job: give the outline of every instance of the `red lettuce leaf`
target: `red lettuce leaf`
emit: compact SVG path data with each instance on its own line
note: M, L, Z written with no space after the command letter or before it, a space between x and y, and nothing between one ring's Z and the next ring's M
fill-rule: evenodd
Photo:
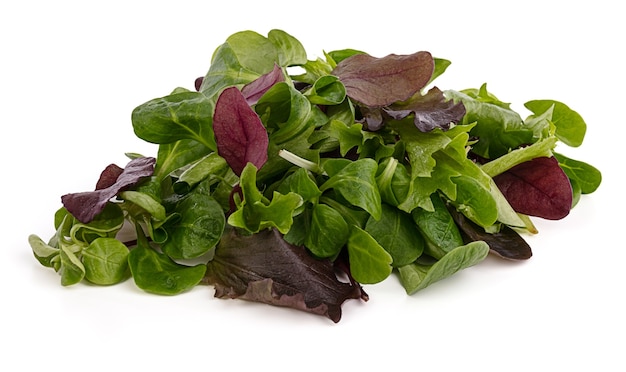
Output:
M398 55L392 54L382 58L378 58L365 54L356 54L341 61L332 72L345 86L347 95L354 100L363 105L371 107L381 107L389 105L395 102L407 100L424 87L431 79L434 69L434 59L429 52L422 51L408 55Z
M365 124L365 129L369 131L377 131L381 129L385 124L385 119L388 117L383 115L384 113L383 108L370 108L363 106L360 109L361 119L356 121Z
M204 79L204 77L197 77L194 82L194 86L195 90L199 92L201 88L202 83Z
M465 107L461 102L456 103L452 100L447 100L442 91L436 87L432 87L426 95L416 95L406 102L396 104L383 108L383 111L393 119L400 120L412 114L414 115L414 124L421 132L429 132L436 128L440 128L445 130L449 129L451 123L457 123L462 119L466 112Z
M246 164L251 161L259 170L267 160L267 152L269 140L266 130L257 114L252 109L239 89L235 87L225 89L220 95L216 104L213 120L213 128L217 146L218 154L223 157L236 174L240 175Z
M281 67L275 64L273 70L268 73L261 76L250 83L245 85L241 90L243 95L250 106L256 104L263 94L269 90L274 85L279 82L283 82L285 79Z
M494 177L494 181L514 210L519 213L554 220L562 219L569 214L572 206L573 194L570 181L559 165L557 159L553 157L540 157L520 164L499 175Z
M532 258L532 250L529 244L514 230L506 225L502 225L499 232L493 233L488 233L481 227L465 217L463 214L450 207L449 210L463 237L464 242L467 243L474 241L483 241L487 243L491 252L503 258L513 260L526 260Z
M336 323L341 319L341 304L348 299L367 299L359 285L347 283L338 280L332 262L328 260L319 260L311 256L304 247L299 247L287 243L276 229L267 230L251 235L238 235L234 229L224 235L215 252L214 259L208 263L206 277L208 283L215 286L215 297L224 298L237 298L296 309L327 317Z
M71 214L81 222L86 224L92 221L99 213L103 211L108 201L119 193L140 182L143 178L152 176L156 159L152 157L140 157L130 161L120 174L115 177L119 167L109 165L103 172L94 191L74 193L63 195L61 199L64 206ZM116 179L112 182L113 176Z
M101 174L94 190L99 190L104 189L110 187L115 184L120 175L123 173L124 169L120 167L115 164L111 164L105 168Z

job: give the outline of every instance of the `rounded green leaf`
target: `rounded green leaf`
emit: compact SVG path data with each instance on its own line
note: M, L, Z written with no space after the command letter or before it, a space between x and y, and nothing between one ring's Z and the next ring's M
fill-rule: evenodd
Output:
M67 286L75 284L79 282L83 279L85 274L85 270L84 266L74 251L69 247L62 245L60 249L60 256L61 264L60 269L61 279L61 283L63 286Z
M353 226L351 230L347 245L350 269L353 278L358 282L364 284L374 284L382 281L388 277L392 271L392 257L374 238L361 228Z
M278 54L278 58L280 66L285 66L302 65L307 63L307 54L302 44L296 38L282 30L276 29L271 29L268 34L268 40L276 47Z
M305 245L316 257L332 257L337 255L348 239L349 233L349 229L348 225L339 212L327 205L323 204L318 204L313 209L310 228L305 239Z
M102 212L101 212L90 222L86 224L79 222L75 220L69 231L72 240L77 243L89 243L98 238L105 237L114 237L124 224L124 215L122 210L117 203L107 202Z
M447 253L453 249L463 244L463 240L460 231L449 212L443 200L437 193L433 193L430 198L434 207L434 211L428 211L422 208L416 208L411 213L413 219L421 233L428 243L426 246L426 253L435 258L440 259Z
M314 104L327 105L337 105L343 102L346 96L346 91L345 87L337 77L330 75L319 77L307 93L306 95L310 102Z
M254 31L247 30L234 33L228 37L226 42L232 49L238 63L245 69L256 72L260 75L272 70L274 64L278 59L278 53L275 45L267 38ZM273 35L274 40L278 35L275 31Z
M161 221L166 219L166 211L162 204L160 203L151 196L145 193L136 191L124 191L119 194L119 196L126 201L132 202L140 207L148 213L154 218Z
M255 111L262 119L263 123L271 132L270 137L271 141L277 144L283 144L297 137L307 129L310 123L309 121L312 114L312 105L302 93L286 82L279 82L270 88L259 100L255 106Z
M46 267L53 267L52 260L59 255L60 250L47 244L37 235L31 234L28 238L29 245L30 245L34 255L41 264Z
M189 290L198 284L202 279L206 271L206 265L200 264L193 266L186 266L176 263L164 254L159 253L150 248L142 247L138 247L130 251L128 258L129 266L136 285L141 289L150 293L164 295L175 295Z
M92 283L100 285L109 285L119 283L127 277L128 273L128 261L127 259L129 252L128 248L119 240L112 238L100 238L95 240L86 248L82 252L83 256L82 261L85 268L85 278Z
M569 158L561 154L554 153L555 158L557 159L561 168L572 182L572 184L577 183L582 194L589 194L595 192L602 182L602 173L595 167L587 163Z
M217 244L224 230L225 224L225 216L221 205L213 198L208 195L208 191L204 193L200 191L204 188L200 188L191 193L189 196L178 204L175 211L180 217L175 219L175 223L171 225L165 226L168 238L162 245L163 251L169 256L175 259L186 259L199 257L207 252Z
M212 120L214 105L206 95L198 92L182 92L151 100L135 108L132 113L131 118L134 131L138 137L148 142L160 144L167 144L184 139L194 140L213 150L216 148L212 127Z
M461 270L474 265L483 260L489 254L489 246L484 241L477 241L455 248L444 256L438 261L431 265L416 263L404 266L399 268L400 280L405 289L408 294L412 294L436 282L451 276Z
M203 157L184 170L184 171L173 185L175 191L180 194L188 193L192 187L196 185L200 182L211 176L222 176L228 171L228 166L225 160L215 152L213 152Z
M283 194L286 194L290 192L296 193L302 196L303 200L315 203L322 194L312 176L308 170L304 168L299 168L295 172L288 176L278 187L277 191Z
M381 208L381 198L375 178L378 166L377 162L369 157L352 162L348 161L346 165L323 184L319 188L323 192L331 188L338 192L349 203L366 211L376 219L380 218L382 213ZM332 165L332 162L327 163Z
M541 114L553 107L551 122L555 125L556 129L555 136L568 146L577 147L581 145L585 136L586 130L586 124L580 114L573 110L563 103L553 100L535 100L524 103L524 106L537 115Z
M378 172L376 179L382 201L383 201L390 205L397 206L404 200L406 199L410 186L411 179L409 173L404 165L399 163L397 159L391 157L379 164Z
M453 202L459 211L478 224L483 227L487 227L493 225L496 221L498 217L498 211L496 202L491 193L476 180L468 176L459 176L451 179L457 187L457 191L456 200Z
M383 203L382 206L382 217L378 220L371 218L367 222L365 230L393 257L393 267L403 266L413 262L423 253L425 242L416 225L410 215L396 208Z

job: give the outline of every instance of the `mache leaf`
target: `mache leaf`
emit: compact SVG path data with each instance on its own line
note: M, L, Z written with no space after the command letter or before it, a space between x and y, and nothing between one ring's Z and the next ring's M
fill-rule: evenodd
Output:
M227 87L250 83L264 74L270 72L279 60L279 53L275 44L263 36L253 31L241 31L229 36L225 42L217 48L213 54L209 70L203 79L199 89L205 96L212 97Z
M40 263L42 265L46 267L54 267L53 263L53 259L57 259L60 253L60 249L52 246L43 241L40 237L34 234L30 234L28 238L29 245L30 245L32 250L35 257Z
M137 287L149 293L164 295L175 295L189 290L196 286L202 279L206 271L206 266L202 264L198 264L193 266L188 266L177 263L166 255L146 246L140 245L129 252L128 259L129 267Z
M587 126L580 114L573 110L563 103L555 100L534 100L525 103L524 106L533 112L537 116L551 109L552 109L551 122L555 125L556 129L555 133L556 137L564 143L573 147L577 147L581 145L585 136Z
M286 66L302 65L307 62L307 54L305 48L296 38L282 30L278 29L273 29L269 31L267 38L276 48L278 56L278 61L281 66L288 67Z
M311 103L321 105L337 105L343 102L346 96L346 90L344 86L337 77L330 75L319 77L306 93L308 99Z
M423 253L425 244L424 239L413 220L411 215L387 204L383 202L382 207L382 217L378 220L369 218L364 230L372 237L389 253L392 258L392 266L395 267L403 266L413 262Z
M416 225L426 242L424 252L434 258L439 259L456 247L463 245L463 240L461 234L446 205L446 203L438 193L434 193L430 196L434 209L433 211L428 211L422 208L417 208L412 211L411 215Z
M366 231L355 225L350 228L350 233L347 244L347 249L349 260L350 273L357 282L367 284L373 284L381 282L387 278L392 272L393 257Z
M128 248L120 241L114 238L98 238L82 251L82 260L85 270L85 278L92 283L102 285L109 285L118 283L128 277L128 261L127 259L129 252Z
M61 263L61 267L59 271L61 276L61 284L64 286L69 286L79 282L85 277L85 268L77 253L63 244L60 249L60 253L59 255Z
M398 268L401 282L407 293L412 294L438 281L442 280L455 274L459 271L472 266L480 262L488 255L489 251L487 244L481 241L475 241L456 248L452 250L433 264L426 264L417 262Z
M207 252L217 244L224 230L225 224L225 217L221 206L210 194L209 183L206 181L199 184L176 205L174 212L182 216L173 223L164 226L170 238L162 244L163 251L170 257L174 259L186 259L199 257Z
M597 190L602 181L602 173L595 167L585 162L572 159L558 153L554 153L555 158L558 160L559 164L572 183L576 183L580 188L581 194L590 194Z
M202 93L186 91L172 94L161 98L156 98L136 107L133 111L131 117L132 124L135 134L140 138L148 142L159 144L166 144L185 139L190 139L201 143L210 149L215 151L215 141L212 129L212 117L215 103Z
M157 158L154 175L158 180L162 180L172 173L198 160L214 151L197 141L190 139L183 139L170 143L160 144L158 149Z
M346 165L339 170L336 174L332 174L329 179L320 186L320 191L324 192L329 189L333 189L339 193L352 205L359 207L368 212L376 219L380 218L382 213L381 206L381 197L377 185L375 177L378 166L375 160L369 158L365 158L352 162L348 161ZM334 159L330 159L324 164L329 165L338 163L338 161L331 161ZM331 174L329 170L325 168L326 172Z
M327 205L323 204L318 204L313 207L311 215L310 225L304 240L305 246L317 257L322 257L335 258L347 241L349 234L349 226L338 211Z

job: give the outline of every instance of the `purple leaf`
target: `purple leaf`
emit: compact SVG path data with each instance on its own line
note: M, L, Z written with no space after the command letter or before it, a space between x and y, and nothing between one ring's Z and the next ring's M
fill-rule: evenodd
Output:
M135 185L145 177L153 175L156 159L151 157L142 157L131 160L123 170L115 179L111 184L111 178L117 171L117 166L108 166L103 173L106 177L101 176L95 191L83 192L66 194L61 197L62 202L65 208L76 218L81 222L86 224L92 221L105 207L108 201L122 191Z
M218 154L223 157L236 174L240 175L246 164L251 161L259 170L267 160L268 138L266 130L257 114L252 110L241 91L235 87L231 87L224 90L218 98L213 119L213 128L217 146Z
M283 82L285 79L281 67L275 64L273 70L268 73L261 76L257 79L246 85L241 89L243 95L250 106L256 104L263 94L269 90L272 86L279 82Z
M283 306L325 316L337 323L341 318L341 304L348 299L368 298L363 293L360 285L347 283L337 280L332 261L315 259L302 247L294 246L286 242L276 229L262 231L252 235L238 235L234 229L224 235L216 250L214 259L207 264L207 282L215 286L215 297L224 298L237 298L279 306Z
M120 167L115 164L111 164L105 168L101 174L94 190L99 190L107 188L113 185L117 180L124 170L124 169Z
M360 107L360 112L363 118L359 121L365 123L365 128L370 131L377 131L381 129L385 125L385 121L383 115L383 108L371 108L364 106Z
M337 76L344 85L348 96L363 105L371 107L381 107L389 105L395 102L407 100L426 85L432 76L434 69L434 61L432 55L428 52L423 51L408 55L398 55L392 54L382 58L378 58L365 54L357 54L341 61L331 73Z
M532 258L532 250L528 243L514 230L506 225L502 225L499 231L494 233L487 233L485 229L474 223L454 208L449 208L450 213L462 233L465 243L482 240L488 244L491 252L502 258L513 260L526 260Z
M520 164L501 174L494 177L494 181L514 210L519 213L554 220L561 219L568 215L572 205L573 194L570 181L559 165L555 157L540 157Z
M197 77L194 82L194 86L195 90L199 92L201 88L202 83L204 79L204 77Z
M429 132L436 128L440 128L445 130L449 129L451 123L457 123L462 119L466 112L465 107L461 102L455 104L452 100L446 100L443 92L436 87L428 91L427 95L416 95L407 102L392 105L383 109L383 111L394 119L400 120L414 113L414 122L417 128L423 132Z

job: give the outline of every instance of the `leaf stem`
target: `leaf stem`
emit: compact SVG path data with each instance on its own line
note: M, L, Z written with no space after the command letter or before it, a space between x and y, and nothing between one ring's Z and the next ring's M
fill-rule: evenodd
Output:
M322 168L317 164L301 157L293 153L283 149L281 149L278 154L280 157L297 166L308 170L314 173L321 174L325 174Z

